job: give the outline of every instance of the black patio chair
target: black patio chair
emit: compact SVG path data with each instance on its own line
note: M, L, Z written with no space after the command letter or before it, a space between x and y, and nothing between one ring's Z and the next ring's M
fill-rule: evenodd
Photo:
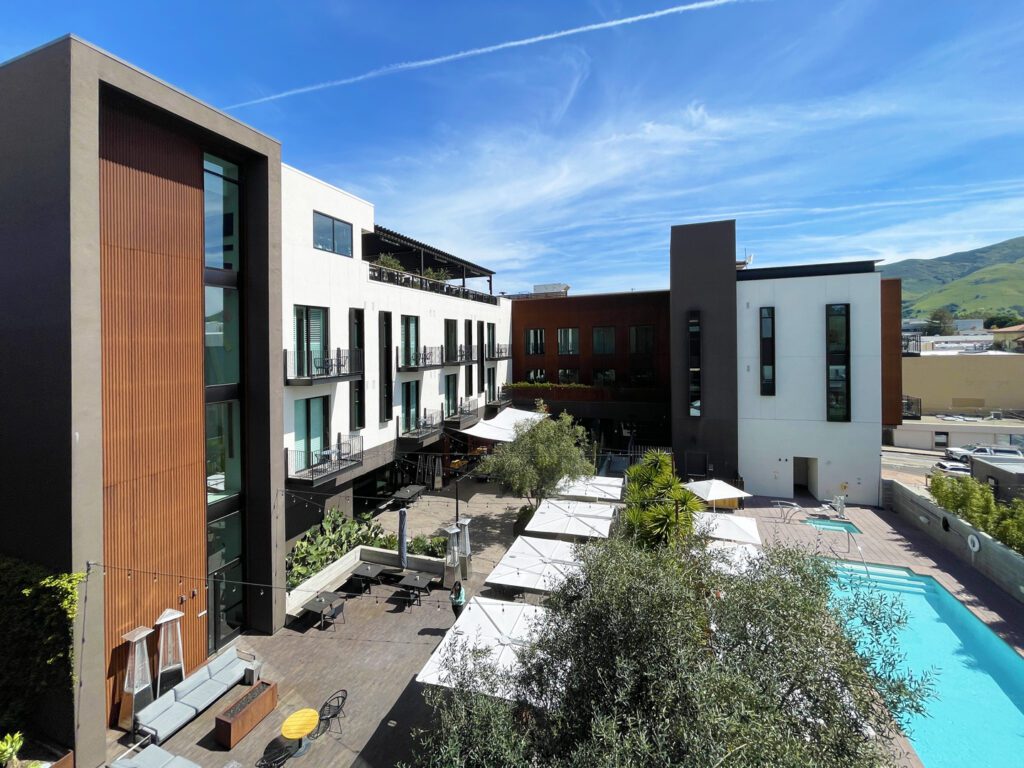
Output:
M256 768L282 768L289 759L294 756L300 746L300 742L294 741L286 740L282 737L276 739L266 746L264 753L255 763Z
M344 708L347 698L347 690L341 689L328 698L319 710L320 719L316 730L309 735L309 739L316 739L328 733L335 733L339 736L343 735L339 721L341 717L345 717Z
M336 631L336 625L340 619L341 623L347 623L344 612L345 606L345 601L341 600L326 610L323 616L323 626L329 625L332 630Z

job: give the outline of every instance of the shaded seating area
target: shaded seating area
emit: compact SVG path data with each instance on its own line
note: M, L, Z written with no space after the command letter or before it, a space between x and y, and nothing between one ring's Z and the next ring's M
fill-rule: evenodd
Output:
M524 528L524 532L534 536L559 538L571 541L592 538L607 538L617 514L617 509L613 505L561 499L545 499L538 507L533 516Z
M545 594L554 589L569 572L579 568L579 562L575 559L573 543L560 540L520 536L514 542L485 580L486 585L512 591Z
M179 756L176 756L156 745L149 745L136 752L134 748L124 755L110 763L110 768L201 768L198 764Z

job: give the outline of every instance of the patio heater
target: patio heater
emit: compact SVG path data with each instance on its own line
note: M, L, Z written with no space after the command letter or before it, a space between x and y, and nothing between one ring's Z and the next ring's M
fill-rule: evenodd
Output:
M462 578L467 579L471 578L472 574L472 557L469 532L468 530L471 519L463 517L455 523L459 530L458 538L459 558L459 562Z
M459 536L459 527L454 524L444 529L448 536L448 542L445 559L443 585L446 588L450 589L456 581L460 580L460 568L458 542Z
M165 691L169 690L184 679L184 672L183 651L181 629L181 619L184 614L180 611L168 608L159 617L155 622L159 630L158 663L156 693L157 698Z
M141 626L122 636L129 645L129 650L118 722L119 727L129 732L134 732L134 713L153 702L153 692L147 638L155 630Z

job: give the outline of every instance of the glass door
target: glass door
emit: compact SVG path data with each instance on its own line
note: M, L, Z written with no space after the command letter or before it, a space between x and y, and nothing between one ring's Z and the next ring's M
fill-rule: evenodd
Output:
M216 652L238 636L244 623L244 592L242 584L243 572L241 561L236 562L210 574L208 582L208 644L210 653Z

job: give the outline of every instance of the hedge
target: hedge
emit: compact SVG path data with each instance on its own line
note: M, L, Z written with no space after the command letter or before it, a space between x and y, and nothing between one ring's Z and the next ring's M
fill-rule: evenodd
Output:
M1014 499L1009 505L996 502L991 487L970 477L957 478L936 474L931 477L930 488L933 496L938 504L1020 554L1024 555L1024 499Z
M13 558L0 556L0 624L3 640L0 650L0 734L24 730L33 704L44 691L64 691L72 695L74 676L73 647L73 626L78 604L78 586L85 577L82 573L54 573L42 567Z

